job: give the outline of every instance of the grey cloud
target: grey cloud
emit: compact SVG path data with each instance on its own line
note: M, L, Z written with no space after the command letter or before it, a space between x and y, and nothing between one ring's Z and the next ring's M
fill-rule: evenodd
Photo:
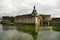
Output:
M60 12L54 10L55 8L57 8L55 9L60 8L60 1L58 1L56 2L56 6L52 6L46 5L41 4L35 1L34 2L30 0L30 2L26 0L8 0L7 4L8 3L10 3L6 5L6 4L3 3L7 1L7 0L6 1L2 0L0 2L0 12L1 16L3 12L3 16L4 15L8 14L6 15L14 15L27 14L31 13L34 5L36 6L36 9L39 14L47 13L51 13L52 17L54 17L60 15L59 12L60 14ZM9 4L13 5L10 7L9 8L10 5ZM44 1L45 0L43 0L43 1ZM11 9L11 7L12 7L12 8ZM4 14L4 13L5 13L6 14Z
M59 8L60 10L60 0L57 0L56 3L56 4L55 8Z

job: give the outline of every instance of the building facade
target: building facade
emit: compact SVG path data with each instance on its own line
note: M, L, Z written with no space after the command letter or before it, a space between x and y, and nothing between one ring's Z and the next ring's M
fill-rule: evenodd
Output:
M40 17L40 25L50 25L51 17L51 15L49 14L41 14L39 15Z
M60 25L60 18L52 18L51 21L51 25Z
M27 24L34 24L35 22L35 16L30 15L32 14L28 14L26 15L16 16L14 22L16 23Z

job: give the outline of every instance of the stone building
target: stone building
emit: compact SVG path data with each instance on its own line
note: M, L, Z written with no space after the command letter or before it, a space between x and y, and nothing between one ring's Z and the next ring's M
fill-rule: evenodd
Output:
M35 5L34 8L31 14L21 15L16 16L14 22L16 23L27 24L35 24L35 17L37 16L37 12L35 8Z
M14 17L4 16L2 18L2 23L9 24L14 22Z
M42 14L36 15L38 14L35 8L35 5L31 14L21 15L16 16L14 21L15 23L28 24L37 24L35 23L42 25L45 24L49 25L50 21L50 17L52 16L45 14L46 15ZM38 22L36 22L36 21L37 21Z
M51 21L51 25L60 25L60 18L52 18Z
M39 15L40 17L40 25L50 25L51 17L51 15L49 14L41 14Z
M51 20L50 16L51 17L49 14L39 14L39 16L36 10L34 5L33 10L31 14L22 15L18 15L14 17L4 16L3 15L3 19L2 22L5 23L15 23L26 24L30 24L39 25L37 24L42 25L49 25Z

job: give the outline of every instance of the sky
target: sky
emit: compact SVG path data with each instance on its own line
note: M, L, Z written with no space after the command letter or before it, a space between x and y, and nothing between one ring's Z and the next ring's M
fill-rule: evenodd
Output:
M30 14L32 12L33 8L33 6L35 6L38 14L51 14L52 17L60 17L60 0L0 0L0 17L3 16L14 16L19 15Z

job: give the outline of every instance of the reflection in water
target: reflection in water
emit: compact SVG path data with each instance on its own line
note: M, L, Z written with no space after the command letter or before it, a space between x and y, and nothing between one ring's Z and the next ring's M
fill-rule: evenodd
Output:
M5 36L4 34L3 40L6 40L4 39L9 40L34 40L32 36L30 34L22 32L18 32L17 30L12 30L8 31L5 31Z
M0 27L3 27L5 27L3 29L5 29L5 28L8 29L10 30L1 31L2 29L2 28L0 30L0 40L34 40L32 36L31 34L30 36L30 34L19 31L16 30L16 26L14 29L14 26L10 25L11 26L7 25L8 26L5 25L1 26ZM12 27L12 31L11 29ZM7 28L7 27L8 27L9 28ZM11 28L10 29L10 27L11 27Z
M3 29L4 31L7 30L16 30L16 26L14 25L10 25L2 24Z
M0 40L2 40L5 35L5 32L1 31L0 32Z
M18 39L23 40L34 40L32 36L30 34L22 32L19 32L19 36Z
M3 31L3 28L1 24L0 25L0 31Z
M32 35L28 34L28 33L24 33L24 32L18 31L16 30L16 26L13 25L0 25L0 40L35 40L33 38ZM57 32L52 30L52 27L41 27L40 30L39 29L38 35L36 40L60 40L60 32ZM3 30L3 29L5 29ZM7 30L6 29L7 29ZM4 30L5 30L5 31Z
M53 31L51 27L41 27L39 32L38 33L37 40L60 40L60 32Z

